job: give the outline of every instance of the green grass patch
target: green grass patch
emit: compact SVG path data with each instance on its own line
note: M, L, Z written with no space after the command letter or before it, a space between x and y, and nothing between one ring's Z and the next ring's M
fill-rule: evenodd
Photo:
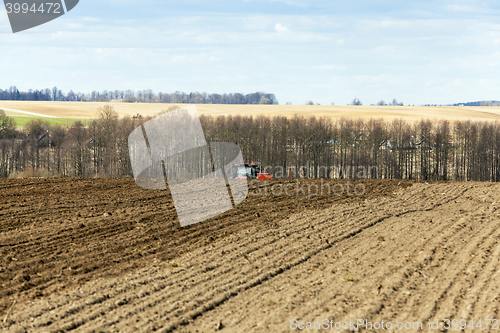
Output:
M15 120L17 125L17 127L24 127L30 121L36 119L41 119L45 122L47 122L52 125L55 125L70 126L77 121L81 121L86 127L90 124L91 120L87 119L69 118L52 118L33 116L15 116L9 115L9 117Z
M345 281L352 282L354 281L354 276L351 274L347 275L346 275L344 279Z

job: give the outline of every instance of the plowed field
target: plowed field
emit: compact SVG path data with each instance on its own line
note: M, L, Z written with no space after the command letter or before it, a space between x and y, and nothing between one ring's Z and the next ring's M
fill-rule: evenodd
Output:
M299 327L319 331L319 323L339 324L367 320L372 324L412 323L412 331L428 330L438 320L436 328L443 330L447 324L446 319L463 319L483 326L474 331L495 331L495 322L485 319L497 319L500 302L499 244L500 236L500 185L488 183L414 183L399 181L358 181L367 188L364 196L288 196L256 195L256 189L236 208L218 217L184 228L180 228L169 192L139 189L131 179L26 179L0 181L0 287L0 327L6 332L124 332L145 331L212 332L218 330L229 332L289 332ZM330 184L347 184L333 179ZM359 330L371 329L360 325Z

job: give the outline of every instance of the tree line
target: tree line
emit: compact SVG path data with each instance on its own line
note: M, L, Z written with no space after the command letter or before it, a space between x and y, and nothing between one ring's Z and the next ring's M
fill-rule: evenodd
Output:
M200 118L207 142L232 142L238 144L246 162L257 162L276 178L300 177L321 178L379 178L383 179L500 181L500 124L496 123L464 121L460 122L433 122L426 120L414 123L402 120L388 121L373 119L367 121L346 119L333 120L313 117L308 118L226 116L215 117L201 116ZM71 177L133 177L128 148L128 135L138 126L149 119L118 118L111 106L100 109L100 117L85 124L77 121L70 126L51 125L41 120L33 120L20 130L0 130L0 177L28 176L33 175ZM0 118L0 122L9 123L6 116Z
M454 106L500 106L500 101L496 100L489 100L487 101L479 101L463 103L458 103L452 105Z
M246 94L238 93L211 94L196 92L187 93L177 91L173 93L154 93L151 89L135 91L136 90L115 90L93 91L90 93L76 93L71 90L66 93L55 87L51 89L34 90L30 89L24 92L18 90L14 85L5 90L0 89L0 100L44 101L76 101L105 102L113 100L121 100L125 102L136 103L179 103L202 104L278 104L276 97L273 93L258 92Z

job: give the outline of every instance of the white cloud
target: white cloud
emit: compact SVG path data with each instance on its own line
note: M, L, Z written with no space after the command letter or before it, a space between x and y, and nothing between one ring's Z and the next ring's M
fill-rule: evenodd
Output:
M393 20L383 20L379 22L382 27L397 28L405 28L409 26L409 22L407 21L397 20L399 21Z
M274 30L279 33L285 33L290 31L290 30L281 24L280 23L276 23L274 27Z
M452 5L448 5L444 7L447 10L452 12L468 14L492 14L492 10L481 4L481 6L473 5L466 5L454 4Z
M233 92L238 91L246 93L261 90L275 93L280 102L302 103L309 99L322 104L348 104L356 94L365 104L396 98L412 104L461 102L480 99L484 94L494 99L498 92L497 68L500 64L500 26L493 15L463 17L464 8L448 8L444 15L412 16L388 11L382 15L364 16L353 10L349 15L328 12L296 14L274 14L270 11L229 13L199 13L173 12L170 17L151 16L138 18L126 12L121 17L93 18L90 12L78 16L77 10L40 28L31 30L31 34L0 34L0 62L13 65L3 68L0 78L0 89L15 85L22 89L40 89L55 85L64 90L83 91L119 89L151 89L165 92L182 91ZM44 71L29 71L25 65L32 63L44 63ZM0 30L11 30L0 10ZM285 0L289 4L308 7L304 1ZM44 30L63 31L63 33L33 34ZM476 12L483 7L474 5Z
M340 70L344 70L348 69L344 66L338 65L319 65L315 66L310 67L314 70L329 71Z

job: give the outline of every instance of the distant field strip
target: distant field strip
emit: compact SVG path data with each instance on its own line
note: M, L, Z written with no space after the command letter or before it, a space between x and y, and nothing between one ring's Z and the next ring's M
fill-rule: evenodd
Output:
M0 106L0 110L8 111L12 112L25 114L33 116L43 117L50 118L60 118L60 117L48 115L26 111L16 110L17 109L4 108Z
M53 125L70 125L77 121L81 121L88 126L88 118L75 118L61 117L57 116L38 113L30 111L26 111L9 108L5 108L0 106L0 110L5 110L6 115L14 119L18 127L24 127L29 122L34 119L46 118L43 120Z
M197 104L196 106L199 114L209 116L280 116L290 118L297 117L321 117L333 120L344 118L358 119L365 120L382 118L387 121L402 119L409 122L417 122L422 120L475 121L500 121L500 107L466 107L438 106L434 107L416 106L354 106L308 105L250 105L216 104ZM117 101L107 102L73 102L29 101L2 101L0 105L13 109L65 118L96 118L98 109L106 105L112 105L120 117L130 117L138 113L144 116L155 116L160 112L169 108L174 104L154 103L126 103ZM188 104L176 104L181 107Z

